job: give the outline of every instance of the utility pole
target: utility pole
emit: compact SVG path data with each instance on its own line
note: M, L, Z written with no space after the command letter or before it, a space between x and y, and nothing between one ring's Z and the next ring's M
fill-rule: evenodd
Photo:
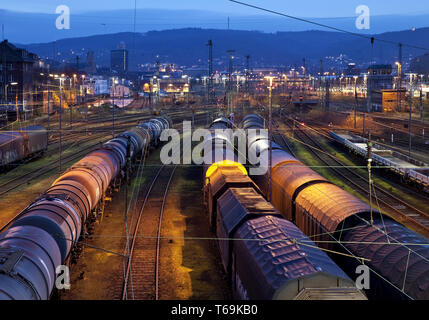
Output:
M355 99L354 116L354 129L358 128L357 127L357 113L358 101L357 84L357 77L355 77Z
M403 75L402 68L402 45L403 44L399 43L399 55L398 53L399 65L398 73L399 81L398 96L399 106L398 111L401 112L402 110L402 91L401 93L402 85L402 79Z
M268 201L271 202L272 200L272 135L273 137L272 130L272 89L273 77L269 77L269 101L270 105L269 110L269 120L268 118L269 126L269 176L269 194Z
M115 88L115 80L113 80L113 90L112 107L112 137L115 138L115 132L114 128L115 120Z
M209 76L208 91L208 96L207 94L208 100L208 104L209 104L213 103L214 99L213 98L214 93L213 88L213 44L212 40L209 40L207 45L209 48L209 71L208 78Z
M84 100L83 99L83 103L85 106L85 114L86 124L85 128L86 136L88 136L88 124L89 126L88 119L88 104L86 102L86 91L85 89L85 94L83 98Z
M409 115L409 157L411 157L412 143L412 117L413 99L413 74L410 74L410 96Z
M367 86L367 112L370 112L372 108L372 74L370 74L368 75ZM374 41L374 37L371 37L371 58L369 70L372 70L373 62L373 53Z
M7 97L7 82L8 84L7 70L6 53L6 49L5 49L3 50L2 51L2 72L5 86L4 87L4 91L2 95L3 97L4 104L6 105L8 104ZM6 110L6 114L7 116L7 112Z
M250 71L250 55L246 55L246 65L245 76L246 86L245 91L246 89L246 94L249 95L250 93L249 77Z
M423 110L424 112L423 105L423 93L421 88L420 90L420 94L419 98L420 106L420 117L422 122L424 122L424 115Z
M325 89L326 90L325 97L325 111L329 111L330 105L330 82L328 78L324 81L326 82Z
M72 109L73 101L72 97L73 99L73 87L70 88L70 93L71 99L69 101L70 118L70 130L72 130L73 116Z
M48 82L47 91L48 107L48 126L47 130L48 132L48 136L49 138L50 124L50 95L49 88L49 84Z
M306 73L306 60L307 59L303 58L303 77L305 81Z
M323 61L324 60L320 59L320 70L319 83L319 87L320 103L322 104L324 100L323 89L322 82L324 70L323 69Z
M228 94L227 96L228 98L228 109L227 111L228 115L231 111L232 107L232 82L233 64L233 53L236 51L232 50L228 50L229 58L229 77L227 90Z
M371 136L371 132L369 132L369 138L367 144L367 148L368 166L368 170L369 180L368 178L369 184L369 189L370 213L370 217L371 227L373 224L373 218L372 199L372 177L371 173L372 157L372 147Z
M59 172L61 175L62 171L62 109L63 111L62 104L62 78L60 78L60 101L59 120Z

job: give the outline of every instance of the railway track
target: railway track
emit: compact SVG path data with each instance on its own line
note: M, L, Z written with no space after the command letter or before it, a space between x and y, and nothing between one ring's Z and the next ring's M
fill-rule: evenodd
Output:
M363 176L345 165L334 156L324 151L320 143L299 124L298 127L288 119L288 126L295 126L295 134L303 143L310 152L325 165L336 175L344 181L348 182L349 186L353 188L367 198L369 195L369 177ZM390 214L395 218L403 222L407 222L426 236L429 236L429 214L417 208L392 194L387 190L377 185L373 184L374 191L375 205L380 207L380 209Z
M96 133L89 135L84 135L86 130L69 132L65 129L62 139L62 148L64 151L78 143L80 144L85 143L91 140L97 139L105 135L106 130L110 133L110 129L105 129L94 132ZM51 138L48 146L48 150L42 155L45 157L55 156L58 152L59 140L57 135L55 138ZM119 119L115 130L122 132L130 127L129 117ZM15 171L20 169L23 165L27 164L31 161L35 160L35 158L31 158L19 163L16 167L12 169L7 172L9 174ZM1 190L5 188L7 184L11 184L20 179L20 177L15 177L7 181L0 184L0 196L3 194ZM195 117L195 124L205 120L208 114L204 113L202 114L197 114ZM21 175L24 178L38 172L40 168L36 168L30 172L27 172ZM138 120L143 120L148 119L152 116L143 116L136 118L131 118L135 121ZM177 119L181 119L184 117L180 118L177 115Z
M56 159L44 165L43 166L22 174L20 176L14 177L0 184L0 196L19 187L23 184L28 183L32 180L52 170L59 161L59 159ZM102 132L87 136L82 137L80 133L65 134L63 140L63 149L64 151L78 143L81 144L102 137L104 133ZM64 157L62 160L64 163L75 160L84 155L94 147L101 143L98 143L94 145L86 148L73 155ZM58 153L56 147L59 142L54 142L49 145L50 149L46 152L44 156L52 156ZM207 114L199 114L195 116L195 122L197 123L206 119ZM128 122L123 124L118 124L117 129L122 131L127 129L130 125ZM19 166L8 172L20 169L20 166ZM27 162L22 163L26 164Z
M154 177L141 205L139 213L135 220L131 237L123 285L121 299L126 300L130 299L135 300L159 300L159 287L158 283L159 279L160 250L163 213L168 193L169 187L177 167L169 167L162 165L158 170Z
M55 159L44 166L35 170L30 171L26 173L0 184L0 196L4 195L4 194L17 188L23 184L28 183L32 180L42 175L47 173L56 168L57 164L59 163L59 159ZM62 163L65 164L71 161L79 159L86 154L91 150L100 145L101 142L94 144L83 149L71 155L62 158Z
M406 156L409 156L409 133L408 129L402 129L392 126L392 123L389 124L380 122L379 117L372 115L370 122L367 126L372 127L371 134L373 140L377 142L377 144L387 147ZM411 154L413 158L417 159L424 162L429 162L429 158L427 155L429 150L429 146L426 142L427 138L419 134L424 127L415 128L418 127L418 121L413 120L413 130L419 131L412 134L412 150ZM339 127L340 130L347 130L355 134L362 136L363 134L362 129L347 128ZM316 125L325 126L327 124L312 119L310 122ZM392 128L394 129L394 141L392 144L391 140ZM373 126L378 126L384 128L383 130L375 130ZM352 113L336 112L337 113L347 115L352 115ZM409 124L406 119L404 123ZM394 119L393 119L393 121L399 121ZM426 132L429 132L427 128Z
M295 152L290 144L282 133L277 130L276 129L273 135L274 141L275 142L287 150L293 157L297 158ZM275 119L274 122L274 123L277 128L279 127L278 123Z

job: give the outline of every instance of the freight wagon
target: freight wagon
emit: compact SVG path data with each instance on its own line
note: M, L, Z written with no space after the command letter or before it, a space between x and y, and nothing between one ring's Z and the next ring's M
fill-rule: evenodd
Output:
M18 131L0 132L0 167L3 171L8 167L21 161L39 156L47 149L48 143L48 134L46 128L39 126L29 126Z
M244 166L237 162L227 159L205 167L205 178L204 197L211 230L215 233L224 269L228 276L236 299L267 300L275 299L284 300L331 300L366 299L365 295L355 287L354 283L335 263L292 223L286 220L277 209L264 199L259 188L249 177ZM212 153L230 155L225 149L226 144L215 144ZM215 127L222 130L219 120Z
M285 151L277 149L273 162L272 177L273 181L272 196L272 203L287 219L295 224L320 247L343 254L333 254L332 257L349 276L356 275L356 267L363 263L370 269L370 289L366 290L368 297L375 299L414 299L425 300L429 299L429 240L419 235L376 210L332 183L309 168ZM254 178L265 195L268 191L267 184L268 175ZM259 120L259 127L264 128L263 120ZM270 152L266 149L260 152Z
M37 300L49 298L54 288L57 267L67 262L75 245L79 240L92 216L103 206L105 195L113 181L123 176L130 162L140 154L147 152L148 147L158 143L161 131L170 127L170 123L167 119L157 118L144 123L126 132L111 140L89 154L74 165L54 182L51 187L22 212L18 216L6 230L0 234L0 299ZM29 134L28 141L38 141Z
M416 184L428 193L429 191L429 165L420 161L416 160L392 150L383 147L377 144L373 144L373 147L371 156L374 162L379 166L388 168L392 171L401 176L405 180ZM367 146L368 140L362 137L349 133L339 133L331 131L330 136L337 142L348 149L364 158L367 158Z

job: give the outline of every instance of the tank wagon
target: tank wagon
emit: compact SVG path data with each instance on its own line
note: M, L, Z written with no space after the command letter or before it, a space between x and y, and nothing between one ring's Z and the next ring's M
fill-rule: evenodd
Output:
M331 255L342 269L352 277L356 275L356 267L362 264L362 259L366 259L365 264L370 270L370 289L366 291L369 298L380 299L429 299L429 240L419 235L385 215L376 210L372 210L368 205L327 180L281 149L275 149L273 153L273 174L272 203L288 220L294 223L308 236L322 247L351 255L351 258L338 255ZM261 176L254 179L264 194L267 194L268 176ZM259 127L263 128L263 121L259 120ZM269 148L265 147L261 152L269 152ZM373 222L371 224L371 210ZM245 122L243 128L248 126Z
M224 268L231 282L235 298L240 299L264 300L279 299L319 300L328 299L344 300L351 299L366 299L365 295L355 287L354 282L321 250L292 223L286 220L277 209L264 199L255 183L250 179L244 166L232 160L223 160L205 168L205 178L204 197L211 230L216 234L218 246ZM217 121L216 128L221 129L222 125Z
M23 211L5 231L0 234L0 299L17 299L21 300L34 299L49 299L54 287L57 267L68 262L71 251L83 232L90 217L102 207L107 190L114 180L123 176L123 172L130 163L128 159L133 160L139 154L147 151L148 146L158 143L161 132L171 126L167 119L157 118L142 124L102 145L75 164L55 181L50 188Z
M231 121L224 117L222 117L213 121L209 127L210 133L206 136L204 138L202 154L204 158L204 174L208 170L212 163L213 164L224 160L233 161L237 159L237 157L234 152L235 148L231 140L233 131L232 130L233 125Z
M39 156L47 149L48 141L48 134L46 129L41 126L28 126L30 127L25 127L18 131L0 132L0 167L3 171L9 166L25 159Z

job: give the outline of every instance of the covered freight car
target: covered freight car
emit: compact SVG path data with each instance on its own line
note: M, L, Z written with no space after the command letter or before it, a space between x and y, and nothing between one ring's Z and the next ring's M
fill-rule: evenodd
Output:
M218 199L217 214L217 235L219 239L219 246L224 267L230 276L236 298L258 300L291 300L295 299L334 300L362 300L366 299L364 294L356 288L354 283L337 265L292 223L284 219L276 209L252 188L230 188Z
M277 164L273 170L273 190L272 203L282 214L296 224L308 236L319 243L321 247L332 249L345 253L352 257L346 257L339 255L332 256L335 260L350 276L355 274L357 265L362 264L362 259L366 259L365 263L371 271L371 285L367 293L369 297L377 299L428 299L429 293L429 240L420 236L376 210L370 208L367 204L328 181L283 150L278 150L279 157L285 159ZM256 177L256 181L261 181L261 177ZM261 120L258 127L263 127ZM259 185L264 189L264 185Z
M25 157L29 157L35 155L39 153L43 153L47 148L48 142L48 133L47 129L41 126L29 126L21 129L20 131L23 134L25 143L24 142L25 148Z
M207 141L215 146L208 157L213 158L213 154L218 153L224 156L223 160L205 168L205 199L211 227L216 234L223 264L232 284L236 299L247 299L365 299L364 295L354 286L354 282L324 253L320 250L293 224L285 220L275 208L261 196L259 188L250 180L244 167L239 163L230 160L227 146L231 144L227 136L213 134ZM228 129L228 123L220 119L210 126L210 129Z
M48 134L46 129L41 126L28 126L30 127L25 127L18 131L0 132L0 166L3 170L7 166L20 161L40 155L47 149L48 143Z
M25 152L24 137L21 133L12 131L10 132L4 132L0 133L0 164L2 168L13 163L22 160L25 156Z
M221 162L213 164L207 171L205 177L204 198L209 218L209 223L212 231L216 231L216 223L217 201L225 192L229 188L234 187L241 188L250 187L259 190L255 183L250 179L244 166L236 162L225 160Z

